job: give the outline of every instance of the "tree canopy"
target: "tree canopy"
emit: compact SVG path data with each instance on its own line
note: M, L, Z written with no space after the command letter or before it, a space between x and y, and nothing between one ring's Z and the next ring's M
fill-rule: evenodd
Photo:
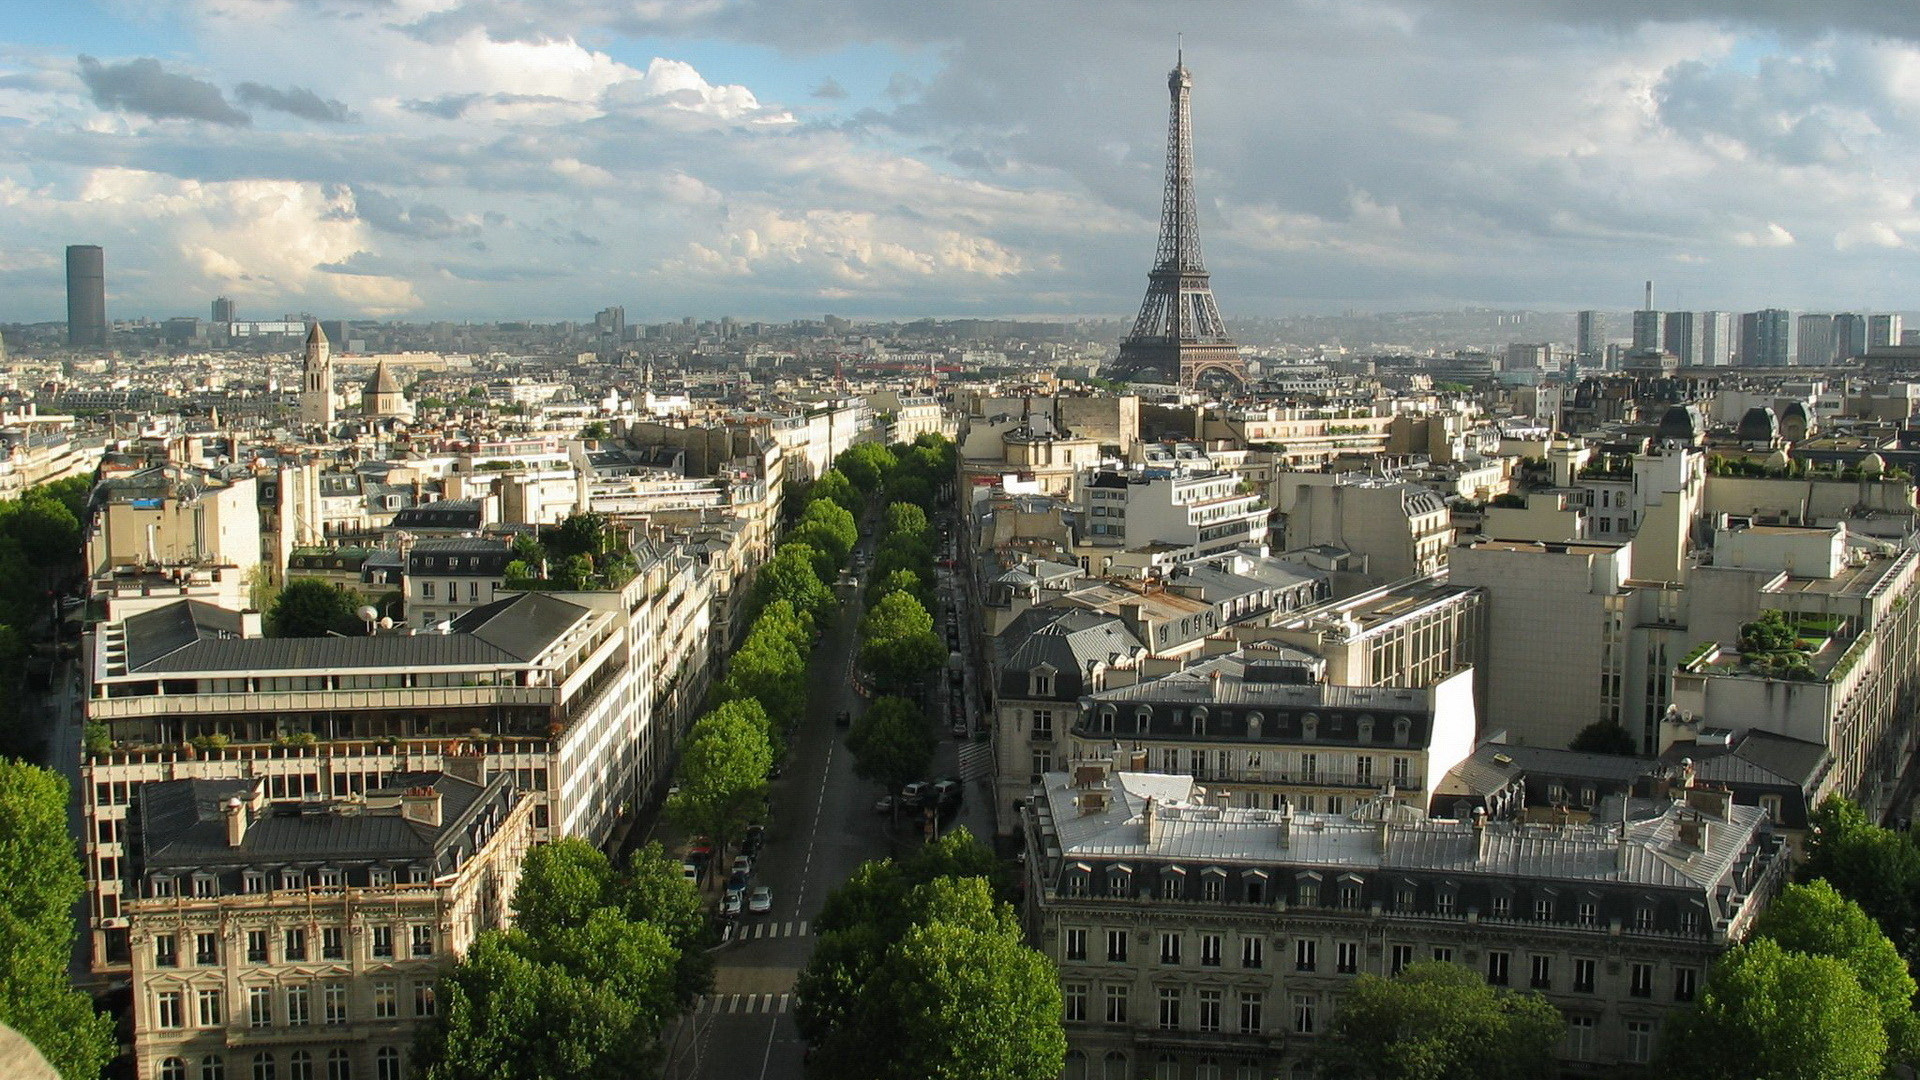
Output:
M1858 806L1836 795L1829 795L1811 815L1806 861L1801 868L1802 879L1824 878L1838 893L1859 904L1903 954L1912 955L1920 914L1920 850L1907 835L1872 824Z
M95 1012L90 997L70 985L68 967L75 932L71 909L84 891L80 860L67 824L68 783L57 773L20 762L0 758L0 880L7 884L0 892L0 1021L16 1029L36 1046L59 1073L70 1080L96 1077L117 1051L113 1018Z
M1570 744L1569 749L1581 752L1621 756L1636 756L1639 750L1631 734L1622 726L1609 720L1600 720L1588 725L1580 730Z
M690 831L723 841L748 824L760 807L767 775L774 761L767 715L756 700L747 699L724 702L695 723L682 750L678 771L679 789L668 801L666 809L677 822Z
M1663 1030L1658 1065L1663 1075L1684 1075L1697 1080L1872 1080L1880 1076L1887 1044L1878 1007L1845 964L1833 958L1789 951L1770 938L1760 937L1729 950L1709 975L1697 1007L1672 1018Z
M276 598L266 620L272 635L278 637L323 637L335 634L349 636L366 634L366 628L357 615L357 609L365 602L360 593L316 579L297 579L287 583Z
M805 496L809 505L814 501L828 499L856 516L864 506L864 498L845 474L837 469L830 469L808 487Z
M1826 880L1818 879L1805 884L1789 884L1764 910L1753 927L1752 936L1769 938L1788 951L1832 958L1846 966L1876 1006L1887 1038L1889 1063L1913 1063L1920 1054L1920 1029L1911 1005L1917 986L1897 948L1858 904L1841 896Z
M835 459L834 467L843 474L862 495L870 498L878 492L898 463L891 451L881 444L869 442L856 444L844 451Z
M789 543L782 545L773 557L758 570L754 586L755 608L763 608L777 601L787 601L797 613L803 613L817 621L829 617L834 609L835 601L830 588L819 576L814 565L815 550L804 543Z
M1350 987L1321 1047L1320 1074L1333 1080L1522 1080L1554 1074L1553 1052L1565 1029L1558 1009L1536 994L1512 992L1490 986L1471 969L1450 963L1416 963L1391 979L1361 974Z
M931 762L936 742L927 719L913 702L901 697L883 697L878 699L854 720L845 742L854 755L856 773L863 778L880 783L893 792L923 775Z

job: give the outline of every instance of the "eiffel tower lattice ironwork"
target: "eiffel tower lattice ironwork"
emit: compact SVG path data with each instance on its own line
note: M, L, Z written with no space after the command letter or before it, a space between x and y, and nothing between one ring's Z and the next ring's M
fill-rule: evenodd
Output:
M1192 388L1203 376L1224 375L1244 386L1247 373L1218 309L1201 254L1194 187L1190 98L1193 77L1180 58L1168 78L1171 100L1165 186L1159 241L1143 304L1131 333L1122 341L1115 367L1123 374L1158 372L1164 379Z

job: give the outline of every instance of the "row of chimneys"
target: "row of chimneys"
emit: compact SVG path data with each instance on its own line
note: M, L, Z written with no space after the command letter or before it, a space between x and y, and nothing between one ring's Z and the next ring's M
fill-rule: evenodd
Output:
M397 804L401 819L438 828L443 822L443 795L435 788L422 786L409 789L398 797ZM229 848L242 848L252 818L257 815L263 803L262 788L256 787L253 799L244 802L239 796L229 797L223 805L226 842Z

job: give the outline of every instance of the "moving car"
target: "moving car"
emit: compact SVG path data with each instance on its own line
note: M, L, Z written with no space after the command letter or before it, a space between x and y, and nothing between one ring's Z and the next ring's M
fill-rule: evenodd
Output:
M772 901L770 888L766 886L758 886L751 891L748 901L748 910L753 914L765 914L770 912Z

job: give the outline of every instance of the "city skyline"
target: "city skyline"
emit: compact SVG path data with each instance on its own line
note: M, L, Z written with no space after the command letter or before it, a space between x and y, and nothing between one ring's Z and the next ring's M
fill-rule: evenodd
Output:
M1 321L59 320L65 309L63 253L70 244L106 247L108 318L202 314L222 294L249 312L311 311L352 318L576 318L622 303L636 323L723 309L760 315L1127 317L1152 254L1164 151L1162 77L1183 30L1193 101L1200 218L1224 305L1243 317L1461 306L1629 311L1645 276L1660 281L1662 310L1882 311L1909 307L1916 125L1914 32L1877 7L1661 3L1633 21L1562 6L1430 2L1369 5L969 5L929 12L851 2L632 9L620 4L396 0L392 4L187 2L140 7L90 0L78 17L29 3L0 4L0 197L10 209L0 232Z

